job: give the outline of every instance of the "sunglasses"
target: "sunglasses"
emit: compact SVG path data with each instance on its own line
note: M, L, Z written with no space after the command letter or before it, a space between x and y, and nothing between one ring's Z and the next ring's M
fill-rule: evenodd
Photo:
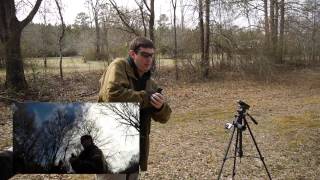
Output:
M139 51L137 54L145 58L147 58L151 57L151 59L154 55L154 53L150 53L142 51Z

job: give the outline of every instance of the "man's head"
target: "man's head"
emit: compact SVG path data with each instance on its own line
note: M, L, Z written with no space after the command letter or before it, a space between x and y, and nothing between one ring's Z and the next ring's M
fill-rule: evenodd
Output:
M153 58L155 52L155 48L153 43L150 39L143 37L137 37L131 41L129 48L129 53L130 57L134 60L134 62L137 67L138 71L140 75L144 73L149 71L151 69Z
M81 143L84 149L85 149L90 146L93 145L93 140L91 136L89 135L83 135L81 138Z

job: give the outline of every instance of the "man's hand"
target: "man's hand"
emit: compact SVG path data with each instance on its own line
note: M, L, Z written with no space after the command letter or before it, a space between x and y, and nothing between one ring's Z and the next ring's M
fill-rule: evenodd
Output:
M160 109L163 105L165 101L165 99L164 95L163 95L159 93L155 93L151 95L150 99L151 99L150 103L157 109Z

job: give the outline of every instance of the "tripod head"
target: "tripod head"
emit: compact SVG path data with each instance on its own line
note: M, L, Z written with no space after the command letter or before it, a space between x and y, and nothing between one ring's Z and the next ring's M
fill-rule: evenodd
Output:
M251 105L249 105L243 101L242 100L238 100L237 102L239 105L238 113L240 110L240 112L244 112L245 114L246 110L249 110L250 106Z
M235 116L235 121L234 119L233 123L228 123L225 125L225 129L231 129L233 127L237 128L242 131L244 131L246 129L246 125L247 121L243 121L246 120L246 116L250 116L249 117L253 123L257 125L258 124L256 120L246 111L249 110L250 106L250 105L241 100L239 100L237 101L238 105L237 114Z

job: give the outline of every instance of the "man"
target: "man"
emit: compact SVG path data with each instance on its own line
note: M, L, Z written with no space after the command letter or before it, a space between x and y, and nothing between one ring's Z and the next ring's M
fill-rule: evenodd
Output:
M100 80L101 88L99 92L99 102L140 102L140 168L142 171L146 171L149 151L149 137L151 121L151 118L156 121L162 123L166 123L169 119L171 112L170 106L166 103L165 96L162 94L160 89L154 81L150 78L151 74L150 70L152 66L155 49L153 42L147 38L141 37L137 37L130 43L129 52L129 57L126 59L117 59L112 62ZM132 178L128 175L127 179L133 179L138 178L138 171L134 177Z
M69 161L73 169L76 173L107 173L107 164L104 156L102 151L93 143L93 138L89 135L85 135L81 137L81 143L84 149L80 154L78 157L77 157L73 155L72 156Z

